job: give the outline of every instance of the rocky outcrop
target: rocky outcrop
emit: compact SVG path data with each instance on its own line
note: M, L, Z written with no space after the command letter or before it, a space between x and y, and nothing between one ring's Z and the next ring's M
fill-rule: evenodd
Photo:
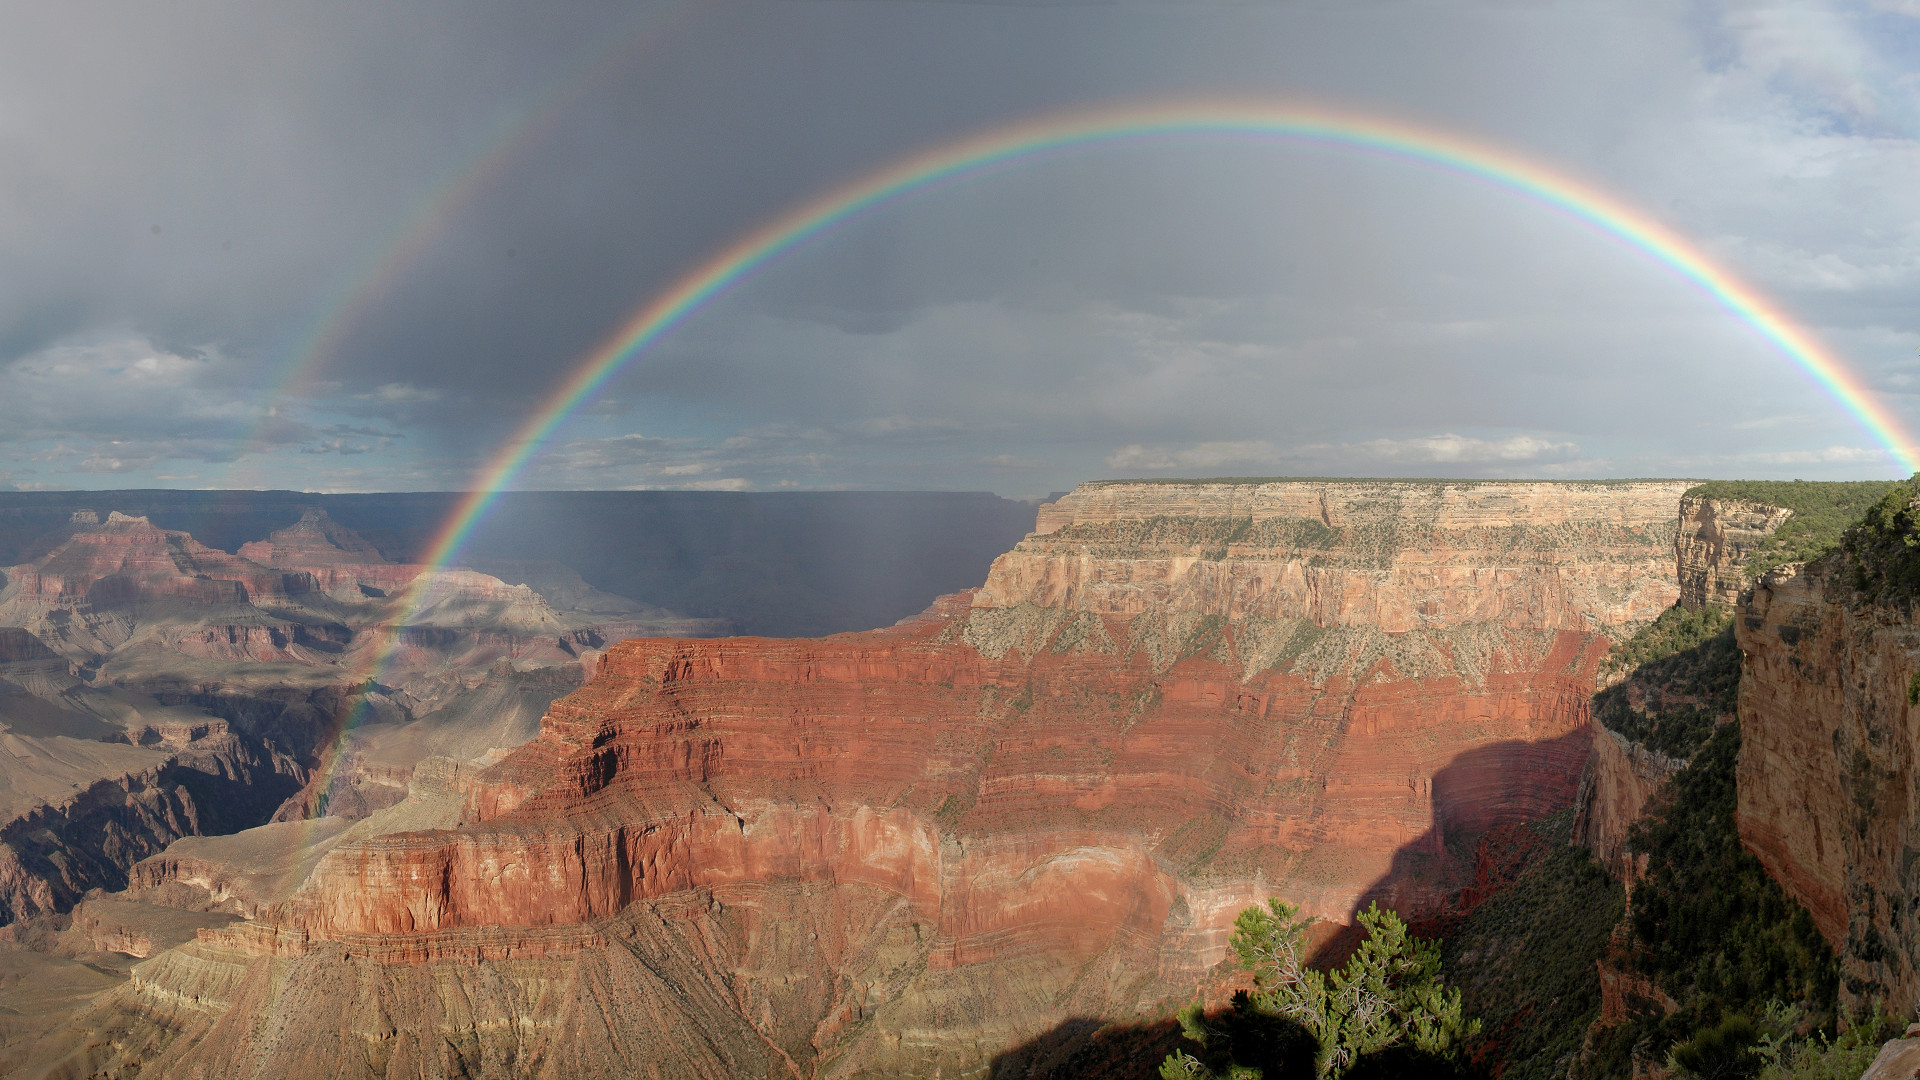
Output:
M68 909L91 889L124 889L129 866L183 836L234 831L265 821L275 807L298 787L301 780L289 761L274 758L219 725L196 738L152 768L96 781L65 800L44 804L0 826L0 924Z
M336 523L320 508L308 507L293 525L273 532L266 540L249 542L238 549L237 556L268 566L310 569L347 565L382 565L390 563L377 549L354 532Z
M1920 1025L1910 1025L1904 1038L1891 1040L1883 1045L1873 1061L1861 1076L1859 1080L1915 1080L1920 1077Z
M157 529L147 519L113 512L105 523L78 532L43 560L7 569L11 598L25 606L72 607L82 602L100 607L148 600L181 599L205 603L242 603L254 597L279 598L313 591L312 578L299 572L279 572L201 545L187 533Z
M999 609L1027 605L1130 616L1152 609L1231 618L1303 619L1322 629L1364 627L1389 634L1477 625L1529 630L1635 626L1656 616L1677 597L1672 581L1673 506L1686 487L1681 483L1473 483L1359 482L1234 484L1170 483L1085 485L1041 510L1039 531L996 562L978 603Z
M1627 739L1595 721L1591 757L1581 781L1573 839L1588 848L1598 860L1631 890L1643 869L1645 856L1635 857L1627 848L1628 831L1663 784L1686 764Z
M5 569L6 586L0 589L0 620L15 624L58 653L80 662L97 662L125 646L148 642L181 656L256 661L325 662L303 647L316 640L337 639L348 633L330 613L308 610L308 602L317 597L317 582L305 571L267 567L205 546L186 533L155 528L147 519L113 512L104 523L77 521L73 532L44 558Z
M1681 499L1679 528L1676 543L1677 567L1682 604L1690 608L1736 605L1747 582L1746 562L1794 512L1790 510L1753 501L1690 495Z
M88 511L48 534L40 555L8 568L0 588L0 694L0 925L66 911L91 889L123 889L133 866L177 840L249 829L276 817L306 817L336 810L364 818L403 800L420 759L447 752L470 758L532 738L545 703L578 683L579 655L646 628L673 633L672 618L654 608L582 615L557 611L531 589L471 570L398 565L318 511L231 556L139 516ZM348 746L334 746L349 716L360 723ZM353 587L331 597L321 589L342 574Z
M1272 893L1339 921L1372 896L1411 912L1454 894L1446 836L1539 816L1570 803L1589 746L1587 702L1608 640L1672 604L1675 484L1349 483L1090 485L1042 509L1041 529L996 563L985 586L892 629L816 640L636 640L610 645L584 688L552 704L537 738L472 780L456 830L387 833L330 845L298 890L257 917L147 962L135 984L146 1011L208 1001L204 971L239 971L164 1050L162 1076L244 1059L265 1070L350 1056L352 1040L318 1029L293 1040L263 1035L248 1004L304 986L319 1010L383 1010L434 981L512 979L502 957L539 967L551 996L499 1004L500 1021L477 1036L440 1012L418 1018L473 1073L548 1072L587 1053L617 1054L625 1071L675 1076L773 1068L778 1075L928 1075L980 1068L991 1055L1075 1017L1130 1018L1190 997L1223 958L1233 915ZM615 991L651 1003L616 1021L592 1003ZM383 1036L403 1075L419 1075L418 1046ZM577 1026L587 1013L666 1037Z
M0 664L7 665L57 660L58 656L28 630L18 627L0 627Z
M1905 604L1868 602L1841 580L1841 559L1832 557L1806 566L1783 567L1757 582L1736 626L1745 661L1740 686L1739 826L1743 841L1789 894L1809 910L1817 926L1841 955L1843 996L1857 1004L1884 995L1891 1010L1910 1011L1920 1002L1920 857L1920 774L1912 688L1920 662L1920 623Z

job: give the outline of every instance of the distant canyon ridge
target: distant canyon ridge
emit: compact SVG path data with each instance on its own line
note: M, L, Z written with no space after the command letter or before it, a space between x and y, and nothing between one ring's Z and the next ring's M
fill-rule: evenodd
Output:
M1473 893L1476 836L1578 805L1577 837L1631 882L1625 835L1676 764L1595 724L1591 705L1609 652L1672 606L1736 608L1749 666L1742 688L1741 831L1838 949L1900 941L1854 964L1858 983L1912 993L1905 896L1904 746L1885 731L1914 649L1904 616L1844 609L1818 591L1833 569L1779 570L1747 589L1747 559L1790 515L1776 507L1687 495L1687 482L1146 481L1091 483L1037 507L967 584L892 620L829 636L738 636L740 618L608 590L616 579L485 560L458 572L409 565L400 533L350 527L351 508L307 506L269 531L227 524L231 553L132 514L66 521L0 592L7 723L7 747L98 754L90 789L23 799L3 841L13 984L60 987L33 1000L1 992L0 1067L167 1077L299 1076L1066 1076L1103 1030L1156 1024L1196 997L1218 1001L1236 985L1226 939L1241 908L1280 895L1336 928L1373 900L1419 919ZM885 541L929 545L936 575L957 573L1014 504L971 495L911 506ZM779 539L792 562L824 544L791 502L766 519L693 529L689 501L674 542L634 534L636 547L668 550L688 536ZM396 585L424 572L447 576L398 641L382 621ZM357 649L394 648L393 675L378 686L341 685ZM1794 717L1812 707L1849 735L1815 747ZM1894 689L1866 698L1843 691L1855 666ZM621 542L555 535L559 555ZM145 771L111 772L129 752L158 755ZM349 701L370 718L351 732L336 725ZM708 551L702 580L726 582L722 557Z
M1159 1015L1221 983L1228 928L1241 907L1278 894L1339 923L1371 899L1417 914L1455 894L1474 872L1448 838L1545 815L1573 803L1592 750L1589 702L1606 651L1681 597L1681 483L1280 482L1090 483L1046 505L978 580L893 627L818 638L629 638L598 651L517 747L470 738L527 671L502 669L468 692L496 704L394 725L356 742L354 765L273 824L225 837L187 837L130 868L127 889L82 901L65 930L70 950L145 934L151 945L123 983L86 999L81 1029L156 1075L333 1075L951 1076L1033 1072L1060 1030ZM52 1034L17 1051L38 1061L81 1052ZM335 558L296 536L288 564Z

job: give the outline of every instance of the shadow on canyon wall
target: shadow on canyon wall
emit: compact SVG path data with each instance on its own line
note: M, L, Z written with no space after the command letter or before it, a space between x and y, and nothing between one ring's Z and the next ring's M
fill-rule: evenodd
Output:
M994 558L1014 546L1034 525L1035 505L979 492L580 492L503 493L462 550L461 561L552 561L566 565L598 589L693 617L726 619L738 633L772 636L813 636L885 626L923 610L936 596L979 586ZM204 544L229 552L293 523L305 507L318 506L397 562L418 562L461 497L456 493L432 492L325 495L288 491L118 491L0 492L0 567L39 558L63 540L74 510L146 516L162 528L186 531Z
M1193 1048L1184 1037L1178 1021L1170 1018L1144 1023L1108 1023L1095 1018L1073 1018L1020 1046L994 1057L986 1075L989 1080L1158 1080L1160 1062L1177 1048Z
M1322 943L1310 963L1322 968L1340 965L1359 943L1353 916L1374 901L1403 913L1422 936L1436 936L1458 917L1508 884L1496 862L1489 860L1479 840L1492 830L1542 819L1573 804L1591 742L1591 728L1585 726L1553 740L1499 742L1464 752L1434 775L1432 827L1394 853L1389 871L1364 891L1347 918L1348 926ZM1094 1018L1074 1018L994 1058L986 1076L993 1080L1156 1080L1161 1061L1175 1049L1197 1050L1185 1040L1177 1020L1167 1017L1136 1023L1113 1023ZM1207 1014L1211 1020L1226 1016L1222 1009Z
M1432 821L1428 831L1395 851L1389 870L1364 891L1347 915L1345 927L1321 943L1310 963L1323 969L1340 965L1360 942L1355 916L1374 902L1400 913L1420 936L1440 936L1453 921L1509 883L1479 841L1493 830L1545 818L1572 805L1592 745L1592 727L1584 725L1555 739L1535 741L1508 740L1464 751L1432 777Z

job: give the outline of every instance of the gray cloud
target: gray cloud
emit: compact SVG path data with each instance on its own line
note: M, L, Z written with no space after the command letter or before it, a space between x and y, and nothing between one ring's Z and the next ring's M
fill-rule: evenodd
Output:
M1909 3L1331 6L1051 6L744 2L581 5L295 3L254 11L186 0L163 9L6 3L0 68L0 473L12 484L239 483L321 488L456 487L637 304L780 210L916 149L1068 104L1222 95L1333 100L1503 144L1611 190L1690 236L1833 345L1898 414L1920 425L1920 79L1920 21ZM1668 268L1564 215L1466 177L1381 157L1243 139L1158 139L1047 156L911 195L792 251L710 303L605 388L521 477L527 486L986 487L1026 496L1120 471L1259 469L1325 472L1886 474L1895 466L1788 361Z

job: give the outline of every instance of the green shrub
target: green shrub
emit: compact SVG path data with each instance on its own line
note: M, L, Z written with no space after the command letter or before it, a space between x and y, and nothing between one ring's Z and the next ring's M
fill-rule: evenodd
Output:
M1683 1080L1752 1080L1766 1063L1759 1050L1761 1033L1751 1020L1739 1015L1723 1017L1718 1024L1695 1032L1690 1038L1675 1045L1669 1053L1669 1063Z
M1879 1005L1837 1037L1829 1038L1825 1032L1815 1031L1802 1038L1793 1038L1792 1033L1798 1026L1798 1010L1775 1004L1769 1009L1769 1018L1780 1032L1763 1039L1762 1053L1769 1063L1759 1072L1757 1080L1857 1080L1874 1059L1885 1042L1902 1034L1905 1022L1883 1012Z
M1915 478L1894 487L1868 509L1860 523L1846 531L1841 543L1849 585L1874 599L1911 598L1920 592L1920 473Z
M1625 680L1596 694L1592 703L1594 719L1623 737L1674 758L1687 759L1709 738L1721 717L1732 717L1736 706L1741 657L1734 635L1731 610L1711 608L1693 611L1675 606L1614 650L1623 656L1621 667L1630 672Z
M1747 577L1754 578L1785 563L1810 561L1836 546L1843 532L1898 481L1817 482L1797 481L1712 481L1690 489L1687 495L1750 501L1792 510L1793 515L1751 555L1744 569Z
M1343 967L1324 973L1304 966L1304 933L1313 920L1300 918L1294 907L1273 897L1266 908L1252 907L1240 912L1231 941L1243 967L1252 973L1256 989L1238 994L1226 1015L1206 1017L1196 1005L1181 1013L1182 1029L1206 1056L1179 1051L1163 1060L1160 1075L1167 1080L1278 1080L1283 1077L1365 1077L1389 1068L1412 1069L1458 1069L1461 1044L1479 1034L1480 1023L1464 1018L1460 991L1444 984L1439 943L1415 938L1396 914L1372 904L1357 917L1365 937Z
M1624 892L1619 882L1594 861L1586 848L1570 844L1573 810L1569 809L1525 828L1535 841L1525 866L1509 885L1475 907L1447 932L1442 958L1450 981L1461 988L1465 1010L1483 1020L1486 1032L1468 1048L1473 1058L1507 1080L1559 1080L1567 1075L1600 1011L1601 995L1595 964L1607 953L1609 939L1624 910Z

